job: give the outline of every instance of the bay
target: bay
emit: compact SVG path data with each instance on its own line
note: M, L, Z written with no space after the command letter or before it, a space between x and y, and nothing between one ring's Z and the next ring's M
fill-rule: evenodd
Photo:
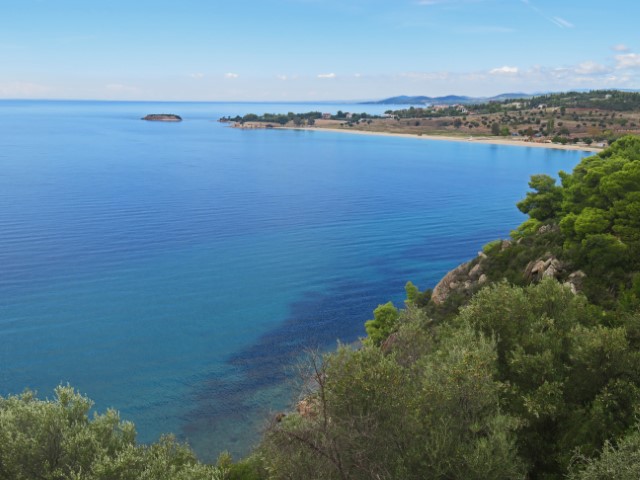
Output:
M237 456L248 452L270 414L287 408L295 394L290 371L307 347L333 348L337 341L352 342L364 335L363 324L377 305L392 300L401 305L407 279L422 289L432 287L447 270L474 256L485 242L504 237L524 219L514 204L525 195L530 174L568 171L588 153L581 152L307 131L239 130L215 121L223 115L316 110L381 112L389 106L280 104L0 101L0 396L30 388L49 398L55 385L69 383L96 401L96 410L114 407L137 425L140 441L152 441L168 431L189 442L203 460L213 460L225 448ZM142 122L140 118L149 113L177 113L185 119L180 123Z

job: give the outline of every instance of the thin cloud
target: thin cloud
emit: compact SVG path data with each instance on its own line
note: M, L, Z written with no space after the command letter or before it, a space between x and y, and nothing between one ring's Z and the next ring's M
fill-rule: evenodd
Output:
M502 66L504 67L495 68L489 71L489 74L494 75L513 75L518 74L519 70L517 67L506 66Z
M0 83L0 97L11 98L30 98L39 97L48 94L53 90L50 87L32 82L9 82L5 83Z
M229 72L224 75L225 78L230 79L237 79L239 76L239 74L235 73L233 73Z
M288 79L287 75L277 75L276 77L278 80L285 81Z
M191 73L189 76L194 79L201 79L205 77L205 74L200 72L196 72L198 73Z
M640 54L632 53L617 55L615 57L617 63L616 67L619 69L640 68Z
M625 44L618 44L611 47L612 50L618 52L626 52L630 50Z
M549 16L536 6L531 3L530 0L521 0L524 5L525 5L539 15L555 25L560 28L574 28L575 25L565 19L561 17L555 16Z
M326 74L318 74L318 76L317 77L321 79L331 79L336 78L336 74L334 73L328 73Z
M447 79L451 75L447 72L403 72L395 75L400 78L405 78L416 81L439 81Z
M574 28L574 25L568 21L560 17L555 16L551 18L551 21L562 28Z
M574 72L580 75L588 75L609 73L610 69L602 65L595 62L587 61L580 64L574 68Z

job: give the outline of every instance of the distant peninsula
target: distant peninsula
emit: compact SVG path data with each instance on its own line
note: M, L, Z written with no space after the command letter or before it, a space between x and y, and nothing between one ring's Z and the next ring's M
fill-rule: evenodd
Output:
M171 114L149 114L142 118L142 120L152 121L175 122L179 122L183 120L179 115Z
M455 95L442 96L438 97L420 96L408 96L404 95L387 98L382 100L363 102L360 104L389 105L424 105L439 104L443 105L464 104L476 104L492 102L501 102L506 100L529 99L536 95L523 93L505 93L491 97L474 97Z
M570 92L536 96L530 98L495 100L474 104L450 103L438 103L421 106L401 106L388 109L381 115L339 111L335 113L324 112L250 114L223 117L219 121L231 123L233 127L246 129L271 128L319 129L383 135L417 136L426 139L435 139L583 150L600 150L624 135L640 135L640 92L613 90L595 90L586 92Z

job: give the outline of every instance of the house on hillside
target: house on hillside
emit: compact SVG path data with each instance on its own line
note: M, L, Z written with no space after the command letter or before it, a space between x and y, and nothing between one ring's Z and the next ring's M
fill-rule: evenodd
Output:
M332 116L331 113L323 113L322 115L322 119L327 120L331 119Z

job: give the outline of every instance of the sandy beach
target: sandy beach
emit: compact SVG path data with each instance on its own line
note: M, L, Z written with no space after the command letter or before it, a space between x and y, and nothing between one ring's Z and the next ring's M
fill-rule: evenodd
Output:
M550 143L539 143L522 140L516 140L512 138L505 139L500 137L464 137L437 135L421 135L354 130L320 127L278 127L278 129L333 132L362 135L384 136L430 140L447 141L488 144L512 146L566 150L574 150L594 152L599 152L603 150L602 148L592 147L585 145L566 145ZM263 127L253 127L257 129Z
M542 148L564 150L573 150L595 152L599 152L604 149L601 148L584 145L565 144L567 145L543 142L526 141L524 137L506 137L480 136L461 136L418 134L390 132L370 131L340 128L336 128L329 126L313 126L305 127L283 126L271 127L275 130L297 130L301 131L330 132L350 134L395 137L428 140L476 143L523 147ZM267 128L264 123L252 122L248 122L242 125L232 123L232 127L244 129L263 129Z

